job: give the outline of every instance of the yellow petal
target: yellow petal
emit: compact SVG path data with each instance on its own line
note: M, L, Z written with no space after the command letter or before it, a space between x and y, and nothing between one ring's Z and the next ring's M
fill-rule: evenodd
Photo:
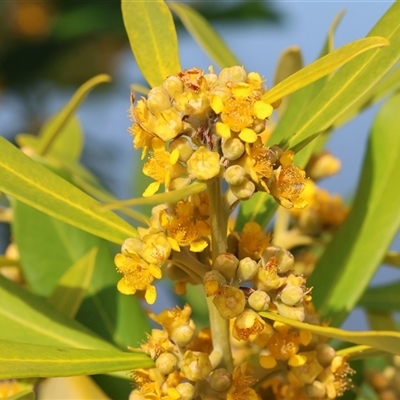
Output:
M208 242L205 240L198 240L191 242L190 247L190 251L196 252L200 252L204 250L208 245Z
M295 355L291 357L290 358L288 361L288 365L292 367L297 367L301 366L305 364L307 360L307 357L303 355Z
M127 284L124 277L118 282L117 287L117 289L123 294L130 295L135 293L137 289L132 286L128 285Z
M270 369L274 368L277 364L277 362L275 358L273 356L269 355L263 355L259 357L259 361L261 366L266 369Z
M257 139L257 135L254 130L253 130L249 128L243 128L239 135L239 138L245 142L250 143L254 143Z
M254 105L254 112L257 118L261 119L265 119L269 117L272 113L273 111L273 107L269 104L262 101L256 101Z
M145 299L148 304L154 304L155 301L157 296L156 289L154 286L150 285L148 285L146 289L145 295Z
M237 98L246 97L250 96L252 92L252 89L249 84L242 82L240 82L231 88L231 90L233 95L237 100Z
M143 197L147 197L151 196L157 192L160 186L160 183L158 182L153 182L147 187L143 194Z
M180 252L180 248L178 243L176 239L169 237L167 237L167 239L169 243L170 244L172 249L175 251Z
M216 131L219 136L227 139L231 137L231 132L229 127L227 124L219 122L217 122L216 125Z
M169 160L170 164L175 165L179 158L179 151L180 150L176 149L175 150L174 149L170 155L170 159Z
M161 279L162 275L161 269L157 265L153 264L150 264L149 267L149 271L152 276L157 279Z
M212 95L211 98L210 105L214 112L217 114L221 113L223 111L224 107L223 101L221 97L217 95Z

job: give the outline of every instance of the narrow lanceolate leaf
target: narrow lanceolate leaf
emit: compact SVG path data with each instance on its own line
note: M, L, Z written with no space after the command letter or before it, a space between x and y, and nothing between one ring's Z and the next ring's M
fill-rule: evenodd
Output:
M336 328L313 325L295 320L290 319L271 312L260 312L260 315L265 318L280 322L300 329L307 330L313 333L323 336L361 345L369 346L379 350L393 354L400 355L400 332L390 331L348 331Z
M19 378L52 377L63 377L83 375L91 375L95 374L129 370L152 367L154 363L148 356L138 353L134 353L122 352L118 350L113 351L101 350L77 349L65 347L37 345L31 344L0 340L0 379Z
M358 303L358 305L366 308L371 310L393 312L400 311L400 282L396 282L394 283L370 288L363 294Z
M383 48L367 51L345 65L330 79L321 91L302 114L300 119L286 131L284 139L288 141L287 146L297 152L321 132L331 127L337 118L363 96L387 74L400 58L400 2L395 2L370 32L369 36L373 37L378 36L386 38L391 44Z
M102 73L86 82L79 88L71 99L67 104L55 117L50 119L43 127L40 133L39 139L38 152L39 155L43 155L50 151L50 149L53 145L57 137L64 128L88 94L96 85L103 83L107 83L111 81L111 77Z
M71 318L74 318L83 300L86 291L90 283L94 269L96 257L98 249L94 248L72 265L63 275L59 281L57 286L48 300L57 310Z
M400 168L400 135L398 135L398 111L400 107L400 93L393 97L381 108L373 125L363 166L362 175L355 199L350 214L345 222L337 232L318 262L314 272L308 281L308 285L313 288L312 296L318 311L322 315L331 319L333 325L339 325L349 312L355 306L367 287L371 279L381 262L400 225L400 192L398 188L398 172Z
M177 36L172 16L168 7L162 0L146 1L136 1L122 0L122 14L125 27L134 56L139 67L143 75L151 87L161 85L165 78L171 75L176 75L181 69L179 60Z
M386 46L389 44L388 40L382 37L369 37L352 42L338 49L315 61L306 67L303 68L268 91L263 96L263 100L268 103L273 103L287 95L292 93L331 73L355 57L368 50L378 47Z
M357 346L353 346L342 349L336 351L336 355L348 357L349 361L353 361L355 360L369 358L367 357L387 356L387 353L373 348L369 346L361 345L355 345Z
M135 229L111 211L99 212L100 203L71 184L56 175L21 152L5 139L0 136L0 169L1 173L0 190L5 193L43 212L81 229L115 243L120 244L127 238L137 235Z
M77 322L59 313L56 309L41 298L30 293L9 281L0 275L0 320L1 324L0 335L0 339L12 341L36 344L78 348L110 350L116 350L115 346L101 339Z
M191 7L181 3L169 2L168 5L177 15L183 24L189 32L209 56L213 60L222 68L229 67L242 64L231 51L223 40L219 35L207 21L204 17Z

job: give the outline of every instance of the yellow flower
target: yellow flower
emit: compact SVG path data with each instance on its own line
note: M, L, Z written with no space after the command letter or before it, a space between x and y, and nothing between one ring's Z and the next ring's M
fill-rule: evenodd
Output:
M259 260L264 250L270 245L271 239L270 235L264 231L262 229L258 223L254 222L249 222L245 224L243 229L242 234L239 238L239 259L242 259L246 257L249 257L255 260Z
M153 313L150 313L149 316L152 320L161 325L167 331L169 335L176 329L184 325L188 325L190 322L190 316L192 312L191 307L187 303L182 310L178 307L175 307L170 310L164 310L157 315Z
M255 390L251 388L257 381L256 379L246 373L246 363L242 363L244 364L239 365L234 369L232 377L232 385L227 394L227 400L258 400L259 398Z
M170 257L171 251L171 246L166 235L161 232L159 233L145 235L142 239L143 241L143 245L140 251L140 254L143 259L149 263L152 264L160 265Z
M210 235L210 226L204 221L195 217L194 212L194 205L188 201L179 201L176 205L173 214L165 210L160 212L161 225L167 232L168 237L175 242L178 246L185 247L190 246L190 250L196 252L202 251L209 243L204 239Z
M134 294L138 290L145 290L145 299L149 304L153 304L156 299L156 289L152 284L154 278L160 279L162 275L160 268L157 265L148 263L136 254L131 254L128 256L120 253L115 256L114 262L117 268L118 272L123 273L124 277L118 282L118 290L124 294Z
M242 313L246 304L246 300L243 291L237 288L227 285L223 285L218 291L213 300L215 306L223 319L230 319L235 317Z

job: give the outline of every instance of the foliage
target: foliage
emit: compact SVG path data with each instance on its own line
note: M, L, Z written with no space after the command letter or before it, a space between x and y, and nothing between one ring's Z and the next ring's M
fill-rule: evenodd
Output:
M129 395L128 379L136 384L131 399L262 399L309 398L332 399L346 393L347 398L356 398L356 393L380 393L375 381L391 367L392 376L399 376L400 336L391 312L399 310L399 282L369 290L369 281L384 261L399 266L399 255L388 250L400 224L400 193L397 189L400 144L397 125L399 107L400 3L394 3L367 36L337 49L332 48L333 27L319 59L301 69L299 49L290 49L281 56L275 86L267 90L259 73L246 72L206 19L187 5L157 2L122 2L122 16L133 54L151 90L139 100L132 91L131 117L134 148L142 150L142 174L152 178L142 197L123 201L114 198L79 162L83 140L76 110L92 88L111 79L101 74L82 85L67 105L45 123L38 136L22 134L17 138L18 148L0 137L0 191L7 195L0 218L11 225L14 241L0 260L0 361L0 398L33 399L42 390L38 379L101 374L95 380L109 397ZM384 97L386 98L372 125L362 173L355 196L350 205L318 187L319 180L338 171L339 162L323 147L336 128ZM219 74L197 68L181 71L173 12L220 68ZM147 311L143 302L154 303L158 297L154 281L166 277L174 282L174 292L190 303L155 315ZM372 330L352 333L338 327L357 305L366 309ZM381 357L383 372L370 372L377 357ZM81 386L94 391L100 390L92 381L83 380ZM151 216L137 210L138 205L153 206ZM396 387L388 382L384 390L395 396ZM149 317L163 329L151 329ZM358 391L349 391L351 378Z

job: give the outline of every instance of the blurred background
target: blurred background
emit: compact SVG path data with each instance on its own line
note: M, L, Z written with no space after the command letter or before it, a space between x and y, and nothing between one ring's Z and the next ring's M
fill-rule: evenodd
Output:
M100 72L112 75L113 83L96 88L81 107L79 115L85 134L83 164L100 177L105 186L122 199L140 195L134 191L135 183L132 178L137 167L138 156L133 150L131 138L127 131L130 124L127 114L131 83L145 84L133 58L123 26L119 0L98 1L86 0L75 2L48 0L39 2L35 1L12 0L0 2L0 134L13 142L17 133L37 133L42 123L67 102L79 85ZM225 1L221 2L187 1L207 18L242 62L248 72L256 71L265 77L268 85L272 84L275 66L281 51L290 46L297 45L302 49L304 63L309 64L318 56L334 17L342 10L347 11L335 34L335 48L365 36L393 2L331 1L327 2L297 1ZM328 149L342 160L342 169L339 175L322 182L322 186L347 198L353 194L359 174L369 129L379 104L339 130L329 143ZM213 63L177 21L182 68L198 67L206 70ZM384 266L375 277L373 285L400 278L400 273ZM361 329L367 326L362 312L356 310L344 326L350 329ZM0 223L0 252L2 253L9 239L9 232L6 225ZM391 249L400 249L400 241L398 237Z

